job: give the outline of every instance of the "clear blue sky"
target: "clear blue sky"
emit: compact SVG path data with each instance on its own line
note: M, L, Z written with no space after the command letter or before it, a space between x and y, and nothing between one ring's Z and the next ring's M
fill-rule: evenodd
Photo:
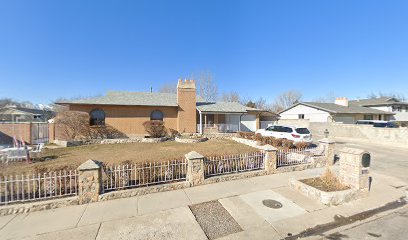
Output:
M202 71L211 71L221 91L236 90L246 97L272 99L279 93L289 89L302 90L306 101L333 92L340 96L363 97L372 92L395 92L408 95L408 1L358 1L350 0L326 1L222 1L218 0L188 1L167 0L163 1L82 1L0 0L0 97L9 97L19 100L28 100L38 103L46 103L59 97L91 96L104 93L109 90L149 91L151 85L156 90L164 83L176 83L178 78Z

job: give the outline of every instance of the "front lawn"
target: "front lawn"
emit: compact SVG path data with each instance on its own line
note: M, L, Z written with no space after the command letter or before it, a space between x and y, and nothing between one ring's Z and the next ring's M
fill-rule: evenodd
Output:
M42 157L49 160L37 161L29 165L25 162L11 163L7 166L1 165L0 175L10 175L27 173L42 172L46 170L76 169L81 164L89 159L101 161L109 165L115 165L125 163L148 162L174 160L179 160L183 158L185 154L191 151L195 151L205 156L211 156L252 152L260 150L230 140L209 140L205 142L192 144L177 143L173 141L160 143L140 143L118 144L109 144L103 145L97 144L66 148L46 149Z

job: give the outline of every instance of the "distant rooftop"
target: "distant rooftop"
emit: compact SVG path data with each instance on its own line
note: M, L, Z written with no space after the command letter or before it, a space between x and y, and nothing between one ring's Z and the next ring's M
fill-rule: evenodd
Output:
M395 98L391 97L381 97L377 98L367 99L351 100L350 99L349 104L363 106L373 106L384 105L399 104L408 105L408 103L399 101Z
M349 105L348 107L340 105L333 103L308 102L307 102L303 102L293 105L296 106L302 104L311 107L313 107L327 112L334 113L339 113L358 114L358 113L365 114L378 114L393 115L393 113L370 108L357 105Z

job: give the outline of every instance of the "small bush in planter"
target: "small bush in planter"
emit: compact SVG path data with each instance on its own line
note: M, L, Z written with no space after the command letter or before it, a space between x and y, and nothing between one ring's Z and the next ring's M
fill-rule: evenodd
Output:
M272 146L277 147L282 147L283 139L275 138L271 140L272 144Z
M159 120L150 120L152 121L147 121L143 123L145 130L149 135L150 137L154 138L158 138L163 137L166 135L167 131L164 125L164 122Z

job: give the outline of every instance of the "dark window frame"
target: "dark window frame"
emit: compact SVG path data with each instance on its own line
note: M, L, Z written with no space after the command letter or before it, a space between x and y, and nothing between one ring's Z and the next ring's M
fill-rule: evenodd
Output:
M105 126L106 112L101 109L93 109L90 113L90 126ZM94 115L99 113L103 114L101 115L103 116L96 116Z
M163 121L164 119L164 113L162 111L158 110L153 110L150 115L150 120L156 120ZM161 119L160 117L158 118L157 118L153 116L155 113L160 113L161 115Z

